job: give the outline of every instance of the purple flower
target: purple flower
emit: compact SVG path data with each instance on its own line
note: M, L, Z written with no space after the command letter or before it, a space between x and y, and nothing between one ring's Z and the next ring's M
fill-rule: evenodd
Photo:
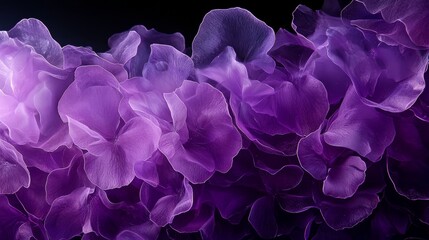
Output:
M76 69L75 80L65 92L59 103L59 111L63 121L68 122L70 135L74 143L81 148L87 151L85 155L85 170L90 181L103 189L111 189L127 185L135 178L134 165L137 161L145 160L150 157L157 147L160 131L156 124L147 118L139 117L131 119L125 123L122 121L118 111L119 103L122 97L119 87L119 83L113 75L99 66L83 66Z
M232 124L232 120L229 114L227 104L221 92L206 83L200 84L189 81L184 81L181 87L171 93L164 94L164 97L170 110L173 123L173 131L163 134L160 140L159 149L167 158L173 168L184 175L191 183L202 183L208 180L216 171L226 172L232 167L232 159L238 152L241 147L241 137L239 133Z
M61 120L56 109L59 98L70 83L70 73L61 69L63 65L63 55L59 44L54 41L46 28L39 20L29 19L20 22L8 32L1 32L0 51L0 98L2 103L0 109L0 121L2 128L7 129L9 138L16 143L22 145L26 144L51 151L62 145L69 145L69 139L66 133L66 126ZM20 122L19 126L14 123Z

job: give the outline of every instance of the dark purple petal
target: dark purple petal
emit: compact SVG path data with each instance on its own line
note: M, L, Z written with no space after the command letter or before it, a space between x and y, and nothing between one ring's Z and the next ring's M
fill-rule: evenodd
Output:
M423 91L425 85L423 76L427 62L427 54L416 50L404 48L402 51L396 47L386 45L374 40L375 36L369 35L363 35L360 31L352 29L329 29L327 33L329 45L328 46L328 55L332 60L336 64L349 76L359 96L365 104L391 112L401 112L406 110L414 104L417 98Z
M275 203L273 197L262 197L255 201L251 208L249 215L249 221L260 237L265 238L272 238L276 237L278 230L278 226L277 221L275 217Z
M324 197L321 195L316 194L316 203L327 225L335 230L339 230L347 228L351 228L371 215L373 211L376 207L379 201L379 197L375 193L363 192L357 192L351 198L345 199L337 199L329 197Z
M229 8L231 9L213 10L205 16L196 35L192 44L193 59L197 68L201 68L206 66L228 46L232 47L237 54L237 60L251 66L255 66L268 72L273 72L275 65L274 61L266 54L274 44L275 35L273 30L263 22L259 20L248 11L240 8Z
M73 159L68 167L57 169L49 173L49 174L46 180L46 200L50 205L56 199L62 196L70 194L71 192L80 187L86 186L90 186L89 182L84 171L83 164L83 157Z
M429 21L429 3L424 0L416 0L410 1L400 0L393 3L386 1L364 0L357 0L363 3L369 12L374 13L381 13L384 20L390 23L399 22L405 25L405 28L409 36L414 43L419 46L429 47L429 29L425 23Z
M426 179L429 168L428 160L429 154L427 147L429 129L426 122L421 121L417 119L408 117L399 119L396 122L396 126L397 136L388 151L387 168L389 176L397 192L402 195L412 200L425 200L429 199L429 182L421 179Z
M82 188L77 189L68 195L62 196L54 200L45 221L45 227L48 233L49 238L54 239L68 239L81 234L85 225L88 224L88 205L87 203L89 194L90 194L94 191L89 188Z
M333 118L326 131L323 135L326 143L334 146L347 148L357 152L362 156L367 158L372 161L378 161L381 157L386 149L393 141L395 134L394 124L392 118L384 113L368 106L362 103L352 87L350 88L347 93L345 98L338 112Z
M0 194L0 233L2 237L2 238L9 239L15 239L16 235L19 231L19 228L27 221L26 216L11 205L6 196Z
M27 188L22 188L15 194L23 206L27 213L32 215L39 219L44 219L50 208L46 199L46 192L45 188L46 180L48 175L36 168L29 168L30 172L31 182L30 186Z
M25 44L32 46L36 52L44 56L47 61L56 66L61 67L63 66L63 56L61 47L52 37L47 28L43 23L36 19L31 18L29 19L24 19L15 25L12 29L8 31L8 35L19 40Z
M364 161L359 157L355 156L351 156L346 159L339 165L332 167L329 171L328 175L324 181L323 188L323 192L325 195L337 198L348 198L354 195L360 185L364 182L365 178L366 165Z
M149 220L149 214L146 208L140 203L135 204L115 203L110 202L105 193L100 190L97 195L91 201L91 226L93 231L105 238L110 239L114 239L123 232L129 230L142 237L146 236L150 239L156 239L160 228Z
M28 188L30 185L30 174L25 163L24 162L22 156L12 145L5 141L0 139L0 194L11 194L16 192L22 187Z

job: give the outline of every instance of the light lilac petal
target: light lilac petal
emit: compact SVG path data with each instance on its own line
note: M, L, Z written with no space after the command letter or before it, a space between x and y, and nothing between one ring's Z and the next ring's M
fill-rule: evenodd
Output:
M158 147L159 140L161 135L161 131L155 123L148 119L141 117L135 117L127 122L122 128L117 140L116 145L121 147L124 151L126 155L127 161L134 163L140 161L148 159L155 151Z
M171 46L158 44L151 44L151 53L149 56L148 62L145 65L143 71L143 77L149 80L153 87L154 91L167 92L172 92L182 84L183 80L188 79L193 68L193 64L192 59Z
M119 103L122 97L119 91L119 83L113 75L99 66L82 66L75 70L75 80L67 89L59 102L58 110L63 121L66 122L68 117L72 118L80 122L84 125L100 134L106 138L113 138L120 119L118 109Z
M53 39L46 26L42 22L38 20L33 18L24 19L15 25L12 29L8 31L8 35L13 38L16 38L22 42L31 46L35 49L35 51L45 57L47 61L56 66L61 67L63 66L63 56L61 46Z
M135 176L134 169L134 164L127 159L125 151L120 147L113 147L104 154L99 156L88 154L85 155L84 168L88 178L91 182L100 188L104 190L117 188L125 186L131 183Z

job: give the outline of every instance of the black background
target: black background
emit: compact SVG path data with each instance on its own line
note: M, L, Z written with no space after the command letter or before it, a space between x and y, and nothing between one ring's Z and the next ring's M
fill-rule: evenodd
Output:
M224 2L213 0L187 1L176 1L172 2L159 0L145 1L147 0L133 1L128 0L116 1L108 0L101 2L79 0L71 1L33 1L11 0L0 2L0 30L10 30L20 19L32 17L40 19L49 29L53 37L63 46L69 44L80 46L90 46L97 51L104 51L108 49L107 42L108 37L115 33L125 31L135 25L141 24L149 28L154 28L161 32L169 33L180 32L185 36L187 46L191 45L192 40L204 15L209 11L216 8L242 7L251 11L255 16L264 21L276 31L279 27L289 29L292 18L292 12L299 3L304 4L314 9L321 9L324 0L295 0L291 1L285 0L261 0L257 1L245 0L241 1L233 0Z

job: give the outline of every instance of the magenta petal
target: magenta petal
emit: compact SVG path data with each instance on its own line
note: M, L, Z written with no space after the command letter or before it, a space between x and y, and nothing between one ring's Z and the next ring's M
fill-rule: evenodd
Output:
M364 161L359 157L355 156L351 156L346 159L339 166L335 166L330 169L326 178L323 185L323 193L326 195L337 198L348 198L354 195L360 185L364 182L365 178L366 165Z
M93 190L86 188L79 188L74 191L68 195L60 197L53 201L51 208L47 216L46 215L45 225L49 238L54 239L68 239L81 234L84 226L88 220L88 206L87 202L89 194L93 193Z
M22 156L12 145L5 141L0 139L0 194L11 194L16 192L22 187L28 188L30 185L30 174L22 158Z
M61 47L52 37L47 28L43 23L36 19L31 18L29 19L24 19L15 25L15 27L8 31L10 37L19 39L20 41L33 47L35 51L45 57L46 60L55 66L62 67L63 63L63 56Z

